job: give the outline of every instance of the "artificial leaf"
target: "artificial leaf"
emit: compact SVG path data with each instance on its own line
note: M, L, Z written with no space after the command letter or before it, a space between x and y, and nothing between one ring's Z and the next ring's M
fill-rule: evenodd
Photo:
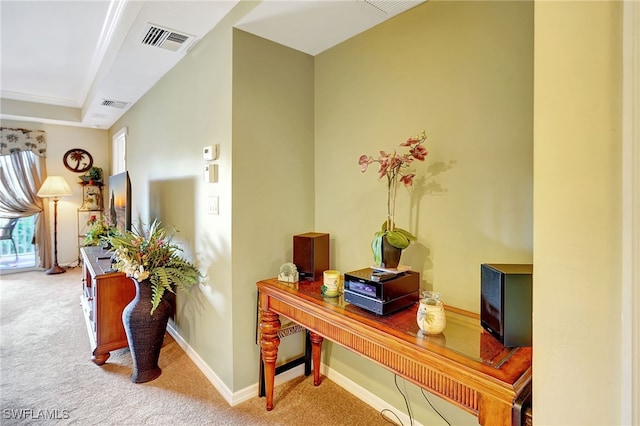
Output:
M400 249L403 249L409 246L410 242L408 238L402 233L397 231L388 231L386 237L388 242L393 246Z
M379 231L374 234L374 238L372 242L371 247L373 252L374 262L375 265L380 265L382 261L382 239L386 232Z

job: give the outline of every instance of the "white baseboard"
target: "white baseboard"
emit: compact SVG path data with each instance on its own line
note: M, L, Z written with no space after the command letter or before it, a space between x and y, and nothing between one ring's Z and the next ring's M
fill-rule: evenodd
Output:
M379 397L335 370L328 367L323 363L321 366L321 373L335 383L379 412L386 410L393 412L399 419L401 423L405 425L424 426L415 419L411 419L406 413L402 412ZM385 416L390 419L395 423L397 419L392 415Z
M187 355L196 365L229 404L233 401L233 394L231 391L217 375L191 347L182 337L173 326L172 320L167 326L167 330L174 339Z
M250 399L258 395L258 382L234 393L220 379L180 335L170 322L167 327L168 332L218 391L231 407ZM340 373L328 367L324 364L321 364L321 373L330 380L337 384L376 410L380 412L384 410L390 410L398 416L402 424L412 424L415 426L423 426L414 419L411 423L411 420L407 414L400 411L385 401ZM276 376L275 381L276 386L298 377L304 375L304 365L300 365ZM393 419L393 415L388 417Z
M217 375L191 347L182 337L174 327L171 320L167 326L167 330L177 343L184 351L227 402L231 406L237 405L258 395L258 382L234 393L226 385ZM300 365L278 375L275 379L275 386L281 384L300 376L304 375L304 365Z

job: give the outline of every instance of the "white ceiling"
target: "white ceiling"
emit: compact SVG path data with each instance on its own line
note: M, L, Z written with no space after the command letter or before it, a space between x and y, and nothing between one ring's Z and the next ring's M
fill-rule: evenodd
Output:
M237 4L237 0L160 1L156 0L83 0L57 1L53 0L17 1L0 0L0 118L16 120L100 128L108 128L167 72ZM315 55L426 0L265 0L237 23L238 28L311 55ZM161 48L140 43L149 25L190 37L183 44L166 42ZM165 49L167 45L173 46L177 51Z

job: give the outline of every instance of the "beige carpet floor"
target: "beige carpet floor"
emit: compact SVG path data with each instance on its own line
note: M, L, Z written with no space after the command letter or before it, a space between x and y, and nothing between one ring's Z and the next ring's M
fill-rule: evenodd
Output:
M128 349L114 351L105 366L97 366L90 361L90 347L79 298L81 290L81 270L76 268L59 275L48 276L38 271L0 276L0 425L7 425L317 425L389 425L378 412L326 378L318 388L313 386L311 377L295 379L276 388L274 411L266 412L264 398L256 397L234 407L230 407L168 333L160 357L160 367L164 370L160 378L145 384L133 384L129 379L132 363Z

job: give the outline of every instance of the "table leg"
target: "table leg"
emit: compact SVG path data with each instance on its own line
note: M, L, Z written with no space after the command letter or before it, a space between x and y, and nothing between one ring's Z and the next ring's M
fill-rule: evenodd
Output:
M261 335L261 355L264 367L266 402L266 409L269 411L273 409L273 401L275 373L278 348L280 341L278 334L281 325L278 314L269 311L261 310L261 317L260 325Z
M323 337L313 332L310 332L310 338L312 345L312 353L313 375L313 382L314 386L318 386L320 383L320 371L321 351L322 347Z
M108 352L101 354L96 354L94 350L94 353L91 360L97 365L104 365L110 356L110 353Z
M511 405L499 400L483 394L481 394L479 403L478 418L479 424L483 426L512 426L512 409Z

